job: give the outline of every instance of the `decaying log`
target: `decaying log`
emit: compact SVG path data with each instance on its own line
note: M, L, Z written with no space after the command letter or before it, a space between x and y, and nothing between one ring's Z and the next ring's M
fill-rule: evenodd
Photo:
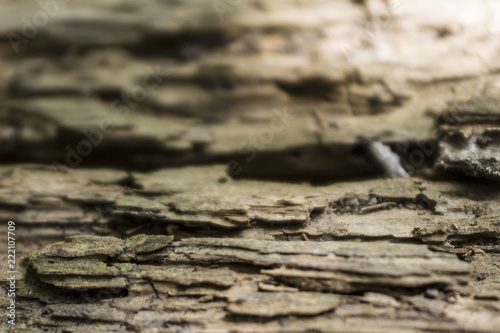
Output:
M0 0L0 221L16 221L16 332L37 332L497 332L500 325L500 203L498 147L498 57L497 0L354 1L343 0L221 1L58 1L53 14L46 13L47 2ZM376 142L391 159L400 178L384 178L389 167L377 165L366 148L366 142ZM0 251L0 305L4 310L11 298L7 294L7 254ZM25 27L45 12L49 21L27 38ZM0 330L8 329L2 310Z
M139 331L151 326L190 331L274 330L291 331L297 326L307 330L325 330L329 322L338 331L371 331L360 323L368 317L386 331L411 330L478 331L467 316L489 318L479 329L485 332L494 332L499 309L498 274L495 264L500 254L497 240L500 231L496 216L498 191L496 185L454 181L443 182L419 179L388 179L318 186L230 179L223 166L171 169L148 173L121 173L114 170L95 170L77 169L62 173L48 166L3 166L0 183L3 205L0 215L16 220L21 227L17 238L25 245L19 254L23 259L30 248L35 249L26 259L27 268L21 279L22 319L30 327L48 327L66 329L83 320L78 329L103 331L124 328ZM61 239L68 234L75 234L61 243L39 247ZM433 245L408 244L404 242L425 242ZM35 317L33 310L44 315Z

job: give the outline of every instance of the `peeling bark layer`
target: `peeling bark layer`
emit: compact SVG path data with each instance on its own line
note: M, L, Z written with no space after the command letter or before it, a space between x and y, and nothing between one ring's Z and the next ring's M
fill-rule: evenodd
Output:
M491 318L479 327L482 332L494 332L499 314L498 271L495 264L499 258L496 185L454 181L441 182L414 178L377 180L319 186L230 179L222 166L172 169L149 173L121 173L114 170L77 170L61 173L49 167L24 165L1 168L2 216L15 220L20 225L17 238L24 245L18 255L24 258L30 248L35 249L25 260L27 269L20 278L21 320L31 327L65 330L79 322L78 330L124 330L140 331L152 326L168 330L201 331L263 331L326 330L333 325L335 331L372 331L361 324L368 319L390 333L402 330L425 331L478 331L468 318L476 316ZM64 242L44 246L72 233ZM207 184L217 184L209 191L204 190Z

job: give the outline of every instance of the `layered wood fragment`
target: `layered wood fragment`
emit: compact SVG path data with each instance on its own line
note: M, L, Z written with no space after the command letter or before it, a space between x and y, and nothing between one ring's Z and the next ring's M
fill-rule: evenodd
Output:
M278 242L238 239L226 239L194 238L172 243L173 237L137 235L123 241L115 238L91 236L74 236L61 243L42 248L30 255L29 266L35 270L42 282L63 288L81 290L125 288L131 292L152 280L156 291L171 294L168 289L162 289L162 283L172 283L197 290L203 294L201 286L226 289L231 286L236 275L224 265L229 263L245 265L246 270L259 272L259 268L267 268L260 273L281 281L296 281L289 283L300 290L318 291L353 292L394 288L417 289L429 286L438 286L448 288L466 284L469 272L468 266L452 255L430 252L425 246L379 243L366 243L324 242L320 244L305 242ZM190 260L202 266L193 270ZM190 290L178 291L172 293L191 294ZM202 263L221 266L204 268ZM170 267L169 263L180 264ZM82 275L87 277L81 282Z
M59 169L45 166L2 166L0 184L0 217L24 223L19 235L28 242L56 241L67 235L83 233L110 235L131 235L149 230L174 235L179 238L208 235L284 240L291 239L333 240L338 239L391 239L405 241L418 241L438 245L452 244L461 246L476 245L482 247L495 246L500 229L497 219L499 191L494 183L442 182L417 178L399 179L383 179L318 186L234 179L227 174L225 166L177 168L145 173L129 173L106 169L76 169L63 172Z
M64 172L43 165L2 166L0 184L2 196L1 217L14 220L21 226L16 237L23 245L18 252L18 260L22 260L30 250L61 239L67 234L85 234L36 250L29 258L30 268L20 276L20 320L31 327L66 328L86 319L79 329L103 330L128 328L139 331L150 325L203 331L237 329L274 331L284 322L306 330L319 329L328 323L337 323L340 332L362 327L362 320L378 321L386 331L431 329L438 330L476 329L465 321L464 313L490 318L488 325L495 323L498 279L494 269L498 251L499 226L496 218L498 190L493 183L441 182L419 179L386 179L321 186L231 179L223 166L168 169L150 173L128 173L105 169L95 170L77 169ZM396 242L423 242L434 244L432 253L426 246ZM136 235L125 239L92 235ZM447 325L442 325L443 315L448 319ZM457 254L472 265L458 260ZM485 326L483 332L495 331ZM152 236L137 235L145 232Z
M26 279L32 282L21 288L20 294L27 304L35 300L46 301L50 294L51 302L44 308L42 317L25 318L35 327L50 327L64 329L76 321L84 320L79 328L94 327L96 331L124 327L138 332L149 326L196 331L220 331L236 329L242 331L262 330L276 331L278 325L284 330L302 330L325 329L328 323L333 324L337 332L346 332L360 326L366 315L390 333L401 329L417 331L452 331L459 327L466 331L478 330L461 313L475 311L492 320L478 327L481 332L492 332L500 309L494 309L495 300L475 301L470 289L464 288L470 280L468 264L460 261L453 255L429 251L424 245L390 244L383 242L362 243L344 242L280 242L245 239L219 239L203 238L174 241L172 237L138 235L125 239L109 237L77 236L36 250L29 257ZM33 311L27 306L22 313ZM75 290L80 293L75 303ZM35 275L43 283L33 281Z

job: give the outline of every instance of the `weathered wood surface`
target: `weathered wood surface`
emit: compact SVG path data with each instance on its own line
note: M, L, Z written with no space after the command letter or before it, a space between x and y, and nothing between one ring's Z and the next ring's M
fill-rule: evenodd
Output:
M65 243L43 247L30 255L27 270L21 277L22 318L31 327L66 327L85 319L78 330L106 330L127 328L139 331L151 326L190 331L242 331L269 330L293 331L297 325L303 330L325 330L331 322L336 331L372 331L361 323L368 318L380 324L380 331L458 330L473 331L477 329L470 321L477 317L489 318L479 329L484 332L495 331L500 310L500 277L496 263L500 256L498 212L499 192L496 184L453 181L432 181L415 178L375 180L315 187L305 184L292 184L231 179L224 171L224 166L170 169L149 173L129 173L106 169L96 170L76 169L62 174L48 166L3 166L0 184L3 205L0 216L18 221L19 256L25 257L27 251L72 235ZM43 312L43 317L36 316L33 311Z
M1 216L23 222L24 228L19 232L28 239L38 240L46 231L48 237L59 237L83 230L118 236L151 229L173 233L183 230L191 235L204 232L207 227L223 235L264 239L283 239L307 236L315 240L350 238L414 241L441 245L447 242L463 242L470 238L495 239L500 231L497 216L500 189L493 182L434 181L417 178L399 179L382 179L318 186L249 180L234 180L225 173L225 166L199 167L168 169L146 173L128 173L110 169L75 169L63 174L48 166L5 166L0 168L2 176L0 180Z
M18 259L17 332L497 332L500 325L500 203L498 148L498 45L500 1L447 0L395 1L300 0L264 1L71 1L46 10L36 1L0 1L0 221L15 220ZM397 154L410 178L388 179L365 152L365 140L376 140ZM44 12L51 17L31 36L25 27ZM6 253L0 253L0 284L5 285ZM3 308L9 298L2 287L0 302Z
M434 120L450 99L465 100L475 95L493 93L498 54L497 41L488 37L498 31L493 14L499 2L462 1L460 12L440 10L429 13L433 1L405 2L351 1L281 1L273 5L258 1L244 1L225 13L221 22L213 2L185 1L181 3L155 2L139 5L133 1L121 1L111 4L90 1L61 4L56 14L31 37L14 52L8 37L13 33L21 37L29 22L43 10L37 3L5 1L0 27L0 35L4 38L1 68L2 113L0 125L2 160L12 162L34 162L109 166L147 169L167 166L230 161L234 159L246 166L241 173L246 176L325 181L350 177L370 177L377 173L354 148L361 134L390 144L404 157L407 168L419 168L422 162L408 158L414 150L423 151L424 159L433 160L434 152L418 146L433 139ZM91 154L77 158L67 150L77 151L78 143L89 139L84 133L106 132L101 143L93 145ZM292 116L270 133L275 111L284 109ZM454 1L441 0L443 8L454 7Z
M152 324L174 330L181 327L190 331L253 330L274 331L279 324L281 331L294 331L297 319L302 330L310 330L337 322L332 317L339 316L351 321L356 326L363 315L372 314L388 332L403 329L419 329L422 320L414 315L425 300L415 295L415 291L434 293L435 308L447 304L439 313L429 313L427 328L443 328L442 317L454 315L463 307L482 311L493 318L498 313L487 309L492 301L473 302L468 291L463 288L469 280L469 266L452 255L433 252L420 245L378 243L330 242L279 242L235 239L193 238L174 242L173 237L139 235L123 240L115 238L80 236L38 250L31 255L28 264L43 283L72 291L86 291L104 297L109 293L122 294L124 298L118 299L118 303L105 299L94 304L71 303L68 294L51 301L54 305L47 307L45 318L33 320L58 327L65 321L87 320L101 330L118 325L140 330ZM449 330L468 326L465 321L458 321L450 325ZM32 297L48 297L35 288L31 291ZM397 317L406 318L391 328L391 322ZM318 317L313 323L305 319L312 316ZM498 322L494 320L488 324L492 329ZM339 332L353 329L339 327ZM282 321L284 315L292 320ZM399 298L401 291L408 295ZM359 292L367 292L362 296L355 294ZM199 304L192 303L197 297Z

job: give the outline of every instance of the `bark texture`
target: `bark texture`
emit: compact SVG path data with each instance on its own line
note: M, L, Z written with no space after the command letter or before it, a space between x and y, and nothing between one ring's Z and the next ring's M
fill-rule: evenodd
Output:
M447 0L393 1L302 0L260 1L94 1L48 2L0 0L0 221L16 221L17 291L17 326L8 326L3 311L1 329L25 332L495 332L500 328L500 196L498 66L500 1ZM7 287L7 252L0 252L0 285ZM0 304L4 310L10 299L2 287ZM6 237L0 243L6 249Z

